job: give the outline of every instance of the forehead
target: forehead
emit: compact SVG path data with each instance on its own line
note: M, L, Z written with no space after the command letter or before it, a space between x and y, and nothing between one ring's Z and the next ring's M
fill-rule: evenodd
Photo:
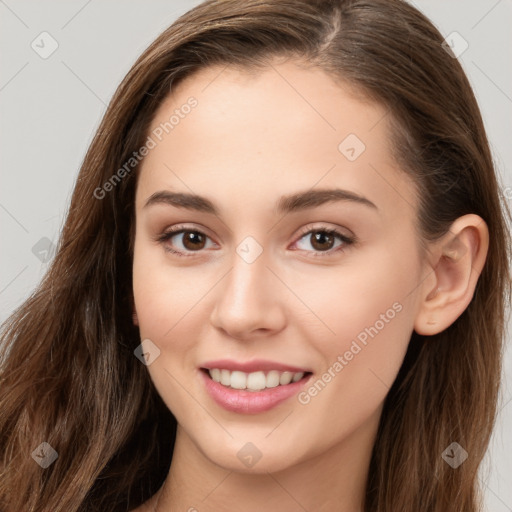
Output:
M398 206L409 207L414 203L414 188L392 158L387 108L370 101L356 91L317 68L306 67L294 61L272 63L261 71L249 72L228 66L214 66L200 70L179 83L161 105L151 123L149 134L160 133L161 138L145 158L141 165L137 198L139 208L142 201L158 189L166 188L206 195L215 193L220 202L237 203L247 206L249 199L260 206L271 197L314 187L341 187L366 196L374 202L394 208ZM196 102L195 108L184 108L192 96ZM171 127L169 121L174 113L175 120Z

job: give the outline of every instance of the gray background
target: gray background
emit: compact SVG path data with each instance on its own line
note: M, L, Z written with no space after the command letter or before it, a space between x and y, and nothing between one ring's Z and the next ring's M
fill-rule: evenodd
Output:
M0 157L1 186L0 191L0 234L2 242L0 274L0 321L5 320L30 293L46 271L63 222L80 164L112 94L137 57L153 39L181 14L201 2L192 0L168 1L134 1L92 0L44 1L0 0L0 40L3 50L0 56L0 123L2 146ZM512 22L512 0L414 0L414 4L428 16L445 36L457 31L469 46L459 57L471 81L482 111L503 188L512 204L512 151L510 140L512 129L512 46L509 33ZM485 485L487 509L491 512L512 512L512 460L505 455L512 453L512 353L507 343L504 382L501 400L499 421L481 475ZM39 54L52 48L50 36L38 36L47 31L59 46L54 53L44 59Z

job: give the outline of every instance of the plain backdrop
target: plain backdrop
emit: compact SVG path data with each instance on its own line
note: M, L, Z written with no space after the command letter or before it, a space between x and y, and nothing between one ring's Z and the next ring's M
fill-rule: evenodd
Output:
M29 295L46 271L65 216L76 177L87 148L113 93L140 53L169 25L180 15L201 2L192 0L142 1L87 0L47 1L27 0L0 0L0 123L1 135L0 170L0 220L1 252L0 279L0 321L4 321ZM512 0L414 0L414 5L424 12L461 53L459 58L470 79L482 111L503 189L512 204L512 146L512 42L510 36L512 21ZM508 342L505 357L505 371L498 424L481 475L485 488L487 509L491 512L512 512L512 460L506 455L512 453L512 354Z

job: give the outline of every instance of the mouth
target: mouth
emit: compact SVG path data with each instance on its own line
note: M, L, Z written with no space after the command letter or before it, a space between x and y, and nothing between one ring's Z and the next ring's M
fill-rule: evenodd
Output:
M310 379L312 375L311 371L297 372L272 370L266 371L261 370L248 373L236 370L232 371L224 368L200 368L199 372L208 394L216 404L231 412L246 414L256 414L270 410L298 393Z
M200 368L200 370L208 376L212 380L229 389L255 392L278 387L287 386L291 383L295 383L308 378L313 373L308 371L304 372L278 371L279 370L262 371L262 370L249 373L241 371L234 371L218 368L206 369L208 368Z

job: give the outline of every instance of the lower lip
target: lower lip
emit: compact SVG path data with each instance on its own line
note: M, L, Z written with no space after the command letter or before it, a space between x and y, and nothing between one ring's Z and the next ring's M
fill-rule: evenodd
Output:
M255 414L269 410L291 397L297 394L298 392L310 378L312 373L296 382L267 389L260 391L254 391L238 390L226 387L210 378L208 374L202 370L198 370L201 374L206 387L207 392L216 403L225 409L232 412L248 414Z

